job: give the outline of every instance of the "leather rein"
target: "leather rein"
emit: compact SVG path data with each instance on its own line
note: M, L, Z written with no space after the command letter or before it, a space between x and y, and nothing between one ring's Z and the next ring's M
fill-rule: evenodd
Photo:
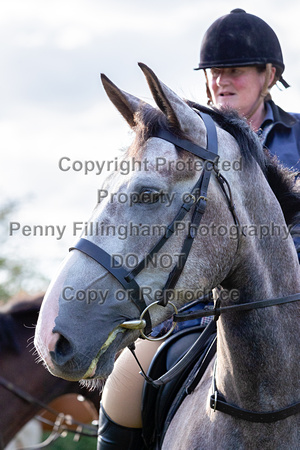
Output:
M207 149L203 148L164 129L159 129L150 137L156 137L167 141L179 148L189 152L205 161L204 167L198 180L190 193L190 198L194 200L183 203L172 222L168 226L166 232L146 256L133 270L129 271L115 263L113 257L104 250L90 241L81 238L69 251L76 249L92 258L111 273L129 293L129 299L136 305L140 312L140 320L129 320L119 326L130 329L140 329L141 336L146 339L155 340L147 337L152 328L149 310L152 305L157 304L164 307L170 303L174 308L173 320L175 323L202 317L214 316L216 321L221 314L236 311L245 311L293 302L300 300L300 293L284 297L263 300L221 307L218 299L215 307L211 310L204 310L189 312L178 312L174 304L168 300L168 292L175 287L184 267L206 208L207 198L207 191L211 175L213 171L225 196L235 224L239 230L239 221L234 208L230 187L227 181L219 172L216 166L218 159L218 146L216 128L212 118L207 114L194 110L202 119L206 127L207 133ZM134 278L146 267L146 263L156 254L173 234L176 229L176 223L180 222L192 210L192 219L189 227L189 231L182 245L181 254L184 255L180 265L176 264L170 273L167 282L163 288L161 299L147 306L143 297L143 292ZM218 394L215 383L215 377L213 377L213 393L210 399L210 406L214 411L218 410L236 417L253 422L269 423L284 419L300 412L300 402L296 403L278 411L264 412L251 412L227 403L225 399ZM203 337L200 336L182 359L169 371L157 380L152 380L146 375L141 366L142 374L148 382L157 387L165 384L178 375L193 357L198 347L202 345ZM174 326L164 337L172 333ZM133 346L129 346L135 357Z
M252 422L261 423L271 423L285 419L290 416L300 413L300 402L297 402L285 408L273 411L263 412L250 411L228 403L223 396L218 393L216 383L215 370L214 370L212 382L212 394L210 397L210 406L214 411L218 410L219 411L237 418ZM173 321L179 322L204 317L214 316L214 320L217 321L221 314L232 312L239 312L285 304L292 303L300 300L300 293L296 293L288 296L262 300L234 305L220 307L220 303L217 299L215 308L208 310L202 310L190 312L184 312L173 315ZM193 387L196 388L196 383L193 383ZM217 359L215 362L215 369L216 365ZM185 358L183 357L180 362ZM211 323L206 329L213 323Z
M67 432L73 433L77 436L93 437L97 437L97 427L84 424L74 419L71 415L62 413L54 409L45 403L33 396L2 376L0 374L0 386L1 386L22 400L30 404L35 405L52 414L56 418L54 422L50 422L41 416L35 416L36 419L53 427L51 434L43 443L38 444L37 448L41 448L45 447L58 438L62 433ZM68 427L72 425L77 425L76 430ZM83 431L87 429L87 432Z
M142 337L147 339L147 335L151 333L152 327L149 309L143 297L143 291L134 278L143 270L151 259L164 245L176 230L177 224L183 220L188 213L193 212L188 232L183 242L180 254L183 256L171 271L163 289L160 300L152 304L158 304L165 307L169 302L174 308L176 314L177 310L169 300L168 295L175 286L183 270L206 208L208 187L212 171L214 172L226 199L235 224L239 227L239 222L234 209L230 188L226 180L220 173L216 165L218 161L218 147L216 127L214 122L208 114L195 110L204 122L207 132L207 148L203 148L164 129L160 128L150 136L165 140L171 143L176 147L187 151L205 161L204 167L199 178L189 194L185 196L186 200L181 206L171 223L166 228L166 232L143 259L137 265L134 269L130 271L116 263L113 256L97 245L87 239L81 238L69 251L76 249L92 258L113 275L120 283L128 293L129 298L137 307L141 315L139 324L135 321L130 320L120 325L125 328L133 329L139 327Z

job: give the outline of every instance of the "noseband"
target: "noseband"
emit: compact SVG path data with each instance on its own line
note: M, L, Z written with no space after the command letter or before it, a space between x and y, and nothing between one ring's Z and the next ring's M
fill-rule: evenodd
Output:
M218 300L214 309L178 313L176 308L169 300L168 295L175 287L185 265L195 237L206 208L207 200L207 192L212 170L213 171L226 199L235 224L239 231L239 223L232 199L230 187L227 181L219 172L216 166L219 159L216 127L211 117L207 114L194 110L202 119L206 127L207 133L207 149L201 147L185 139L180 138L168 131L161 128L150 136L162 139L171 143L176 147L187 151L205 161L204 167L198 180L187 197L194 200L183 203L173 220L168 226L165 233L145 257L133 270L129 271L115 263L114 257L101 248L90 241L81 238L69 251L76 249L87 255L96 261L115 277L129 294L129 299L136 305L140 312L140 320L129 320L119 326L129 329L139 329L142 337L153 340L146 335L151 333L152 326L149 309L152 305L157 304L165 307L169 303L175 308L173 319L175 323L202 317L214 316L216 321L221 314L234 311L245 311L300 301L300 293L280 298L268 299L221 307ZM182 244L181 253L183 257L180 264L176 264L170 273L163 289L161 299L147 306L143 297L143 293L135 278L146 266L147 262L159 251L176 230L176 224L181 221L192 210L192 217L189 227L189 231ZM214 411L218 410L241 419L254 422L269 423L284 419L300 412L300 402L280 410L269 412L251 412L227 403L225 399L218 394L214 376L213 379L213 394L210 399L210 406ZM189 358L193 358L193 352L188 352L179 362L176 366L157 380L152 380L147 377L140 365L142 372L147 382L157 386L165 384L178 375L188 364ZM201 335L192 347L197 351L198 345L202 344L203 336ZM198 384L199 380L196 376L192 383L192 389ZM172 328L163 338L167 337L174 329ZM205 329L209 332L210 326Z
M168 295L175 286L183 270L206 208L208 187L212 170L216 175L217 179L224 193L233 216L234 221L237 226L238 222L235 212L230 190L227 182L217 169L216 164L219 158L216 127L211 117L207 114L195 110L204 122L207 132L207 148L204 148L185 139L180 138L165 129L160 128L150 136L170 142L176 147L187 151L205 161L204 167L198 180L187 197L187 201L183 203L172 221L166 228L166 232L138 265L130 271L116 263L114 257L87 239L81 238L69 251L76 249L87 255L96 261L115 277L128 293L129 298L137 307L141 313L140 321L130 320L120 325L126 328L140 328L142 337L147 338L152 329L150 314L144 299L142 291L135 279L153 257L163 246L176 230L177 225L192 209L193 211L188 233L184 240L182 247L180 264L176 264L170 273L166 283L162 290L161 299L156 303L165 307L169 301Z

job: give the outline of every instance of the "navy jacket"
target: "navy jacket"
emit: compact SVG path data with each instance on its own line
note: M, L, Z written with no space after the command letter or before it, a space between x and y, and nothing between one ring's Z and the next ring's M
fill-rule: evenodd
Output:
M268 101L266 104L267 108L267 113L261 128L258 133L262 140L263 145L269 149L272 154L277 156L280 162L289 168L300 172L300 114L288 113L283 110L272 101ZM299 263L300 261L300 224L296 224L291 231L291 232L298 255Z
M266 104L267 108L267 113L259 133L257 133L261 136L263 145L270 150L271 154L276 155L281 163L294 170L300 170L300 114L288 113L283 110L272 101L268 101Z

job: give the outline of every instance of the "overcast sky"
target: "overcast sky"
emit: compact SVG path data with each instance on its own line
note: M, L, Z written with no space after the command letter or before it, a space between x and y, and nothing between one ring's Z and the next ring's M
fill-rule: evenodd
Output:
M64 155L74 161L112 159L118 149L129 144L131 135L127 126L105 95L98 75L103 72L123 89L150 102L150 94L137 62L144 62L154 70L160 79L183 97L206 103L203 78L199 71L192 71L198 63L200 45L204 32L215 19L239 7L266 20L276 32L281 42L286 66L285 79L293 86L284 93L273 87L273 99L288 111L299 112L300 96L299 66L300 18L300 0L250 0L231 1L217 0L39 0L0 0L0 98L1 168L0 189L2 205L7 199L18 199L21 207L10 216L10 222L20 223L20 230L9 237L9 222L7 228L7 248L35 261L46 276L51 277L73 241L72 222L87 220L96 202L96 191L100 184L99 177L72 171L64 172L59 169L58 162ZM57 240L58 235L45 237L24 235L35 225L67 226L62 238Z

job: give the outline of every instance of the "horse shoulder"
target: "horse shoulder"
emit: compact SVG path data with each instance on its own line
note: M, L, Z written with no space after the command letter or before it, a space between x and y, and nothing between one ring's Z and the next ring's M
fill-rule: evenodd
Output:
M204 375L193 392L186 397L174 417L168 429L162 446L162 450L202 449L209 450L213 444L209 435L209 425L212 419L212 412L209 405L209 399L211 392L211 387L214 359L210 364Z

